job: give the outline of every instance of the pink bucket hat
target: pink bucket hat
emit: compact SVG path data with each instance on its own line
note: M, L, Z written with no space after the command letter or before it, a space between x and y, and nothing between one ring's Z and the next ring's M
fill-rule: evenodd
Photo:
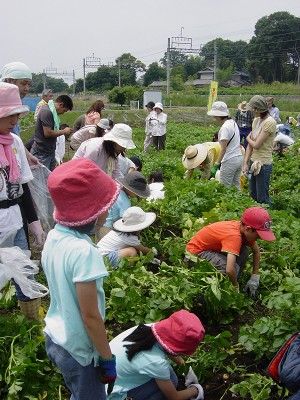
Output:
M98 217L106 212L116 201L122 187L106 174L92 161L88 159L82 158L72 160L62 164L56 168L49 176L48 181L48 189L55 205L55 208L53 216L55 221L62 225L69 226L82 226L95 221Z
M185 355L190 355L194 354L197 348L205 336L205 330L200 320L196 315L185 310L181 310L174 313L168 318L155 323L151 327L153 334L159 343L169 354L176 355L182 354Z
M28 107L22 104L19 92L19 88L16 85L3 82L0 82L0 119L12 115L19 114L23 115L30 111Z

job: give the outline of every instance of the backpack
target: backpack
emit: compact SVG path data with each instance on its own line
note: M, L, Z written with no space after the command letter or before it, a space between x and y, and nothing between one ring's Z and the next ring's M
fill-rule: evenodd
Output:
M286 388L293 393L297 392L300 388L300 331L292 335L282 346L278 351L270 363L267 371L269 376L278 384Z

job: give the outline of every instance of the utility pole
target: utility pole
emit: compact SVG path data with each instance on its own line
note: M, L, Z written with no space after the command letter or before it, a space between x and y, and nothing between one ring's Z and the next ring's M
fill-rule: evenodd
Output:
M167 96L169 96L170 92L170 72L171 68L170 55L170 38L168 38L167 56Z
M46 76L45 69L43 69L43 88L45 91L46 87Z
M85 96L86 86L86 80L85 82L86 74L86 68L99 68L101 65L101 59L98 57L94 57L94 53L92 53L92 57L87 57L83 58L83 93Z
M119 59L118 62L118 86L121 87L121 64Z
M213 69L214 81L216 81L216 77L217 65L217 45L215 40L214 43L214 62Z
M182 34L184 27L181 27L181 31L180 36L174 37L172 37L172 43L168 37L167 59L167 95L169 95L170 91L170 82L171 60L171 51L174 51L179 52L185 54L197 54L199 55L201 51L200 47L198 48L193 48L192 39L193 38L183 37Z

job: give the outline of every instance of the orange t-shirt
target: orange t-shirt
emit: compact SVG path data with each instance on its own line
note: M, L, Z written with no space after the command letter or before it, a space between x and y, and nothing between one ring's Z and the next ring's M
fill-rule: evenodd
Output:
M201 229L187 244L186 249L189 253L194 254L198 254L204 251L210 251L230 253L234 254L237 256L239 255L242 244L244 245L251 246L255 244L255 242L248 242L242 237L240 229L240 221L227 221L217 222L206 226Z

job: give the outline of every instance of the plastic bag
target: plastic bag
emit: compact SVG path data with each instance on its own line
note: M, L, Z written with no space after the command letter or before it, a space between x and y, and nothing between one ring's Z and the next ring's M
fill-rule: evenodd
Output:
M30 190L34 203L38 217L42 225L44 231L47 233L54 227L53 213L54 209L54 205L48 190L47 183L48 176L52 172L42 165L38 167L34 166L31 169L34 179L28 182Z
M1 232L0 239L0 248L11 247L13 247L14 241L14 239L17 233L17 230L14 230L2 233Z
M20 287L24 295L25 295L31 299L33 299L47 295L49 292L48 288L41 284L35 281L27 278L29 276L38 273L39 269L33 261L29 259L25 253L18 247L12 247L8 248L0 248L0 291L12 277ZM1 298L1 292L0 295Z

